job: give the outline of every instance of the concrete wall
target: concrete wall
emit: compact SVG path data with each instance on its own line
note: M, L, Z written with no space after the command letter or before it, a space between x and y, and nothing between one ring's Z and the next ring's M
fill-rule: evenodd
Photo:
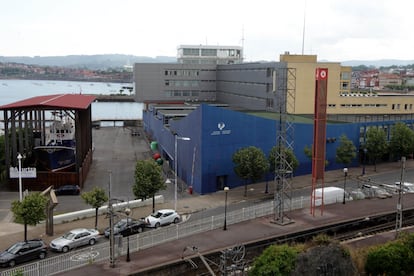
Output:
M53 217L53 224L58 224L78 220L95 216L95 209L93 208L88 209L57 215ZM135 200L127 202L118 203L113 205L114 210L121 210L129 206L131 209L145 206L152 205L152 198L143 201L141 200ZM108 209L107 205L98 208L98 215L102 215L107 213ZM155 197L155 203L160 204L164 203L164 199L162 195L160 195Z

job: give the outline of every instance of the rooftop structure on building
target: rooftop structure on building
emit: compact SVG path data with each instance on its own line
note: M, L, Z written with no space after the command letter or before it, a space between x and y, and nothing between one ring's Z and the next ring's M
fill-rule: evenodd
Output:
M187 64L213 64L217 65L222 64L237 64L243 62L243 48L239 46L226 46L198 45L180 45L177 50L177 59L178 63Z

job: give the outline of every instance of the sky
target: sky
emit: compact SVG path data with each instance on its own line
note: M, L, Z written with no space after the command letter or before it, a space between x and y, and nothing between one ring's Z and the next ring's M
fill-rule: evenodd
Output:
M122 54L153 57L160 56L176 56L178 45L209 45L244 46L244 61L279 61L279 55L287 51L291 54L308 54L317 55L320 61L376 60L387 59L414 60L413 12L414 1L406 0L289 0L210 0L206 1L190 0L6 0L0 0L0 56L54 56L108 54Z

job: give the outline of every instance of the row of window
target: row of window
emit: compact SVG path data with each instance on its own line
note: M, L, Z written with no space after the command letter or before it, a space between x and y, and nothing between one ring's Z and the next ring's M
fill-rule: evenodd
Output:
M220 56L235 57L239 57L241 56L241 52L240 50L232 49L219 49L221 50L213 49L206 49L188 48L184 48L183 51L183 56Z
M165 90L164 93L165 96L168 97L197 97L200 95L200 91L198 90Z
M341 108L363 108L361 107L368 108L381 108L386 107L389 105L387 104L340 104ZM404 104L404 110L413 110L413 104ZM400 104L392 104L392 110L400 110ZM336 106L336 104L328 104L328 107L331 108L335 108Z
M198 87L199 85L199 81L195 80L165 80L165 86L183 87Z
M365 139L366 132L367 132L369 128L374 127L376 127L383 130L386 134L387 139L388 141L391 139L392 133L390 130L393 128L389 125L380 125L378 126L365 126L367 127L361 126L360 129L359 133L360 131L359 140L361 144L364 144L366 142ZM414 130L414 125L407 123L406 124L406 125L409 129Z
M199 70L194 70L188 69L190 70L186 70L182 69L184 70L165 70L165 76L189 76L193 77L201 75Z
M413 104L404 104L404 110L412 110L413 108ZM392 104L392 110L400 110L400 104Z
M389 106L386 104L354 104L340 104L341 108L352 108L356 107L358 108L365 107L370 107L381 108ZM327 106L330 107L336 107L336 104L331 104Z

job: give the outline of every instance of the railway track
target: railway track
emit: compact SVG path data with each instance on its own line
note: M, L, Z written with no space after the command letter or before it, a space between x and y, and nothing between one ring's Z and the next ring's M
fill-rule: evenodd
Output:
M274 244L295 243L300 243L312 240L316 235L325 234L340 242L346 242L355 239L360 239L388 231L394 230L396 225L396 211L369 217L363 217L347 221L291 233L284 235L278 235L250 243L246 243L242 245L245 249L244 262L247 265L267 247ZM168 273L168 271L176 271L180 267L185 267L187 264L193 268L197 267L197 273L201 274L204 267L204 264L198 256L193 255L173 264L169 264L165 268L159 267L156 270L158 274L161 271ZM204 255L203 258L209 262L212 267L218 270L226 250L218 250ZM414 209L408 209L403 211L403 227L414 226ZM141 275L151 275L151 271L146 271Z

